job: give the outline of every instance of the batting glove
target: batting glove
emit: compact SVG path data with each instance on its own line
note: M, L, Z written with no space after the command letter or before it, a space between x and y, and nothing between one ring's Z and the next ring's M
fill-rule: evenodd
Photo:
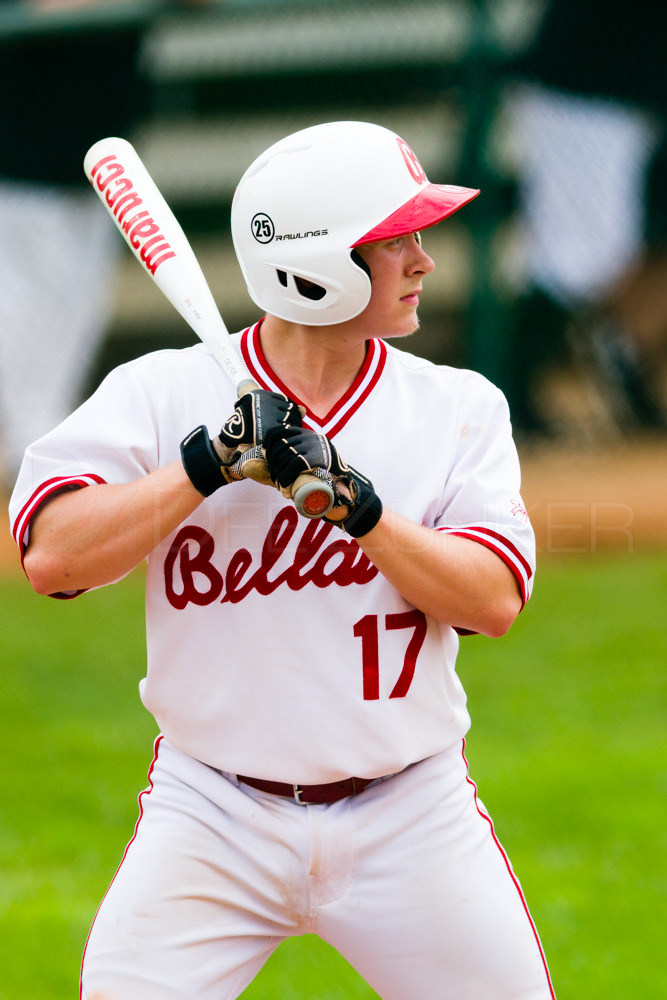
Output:
M234 464L246 449L262 445L266 433L270 428L290 426L301 426L301 413L296 404L282 393L258 389L243 394L236 402L234 411L224 423L213 445L226 466Z
M207 497L224 485L249 477L263 484L273 485L260 445L269 429L283 430L290 426L301 426L301 412L298 406L281 393L257 389L245 394L236 402L234 412L225 422L218 436L211 440L206 426L200 425L181 442L181 458L188 477L199 492Z
M358 538L366 534L378 523L383 511L382 502L375 492L372 482L346 463L326 436L303 427L290 426L283 428L273 428L265 435L264 448L270 477L285 496L291 496L290 487L302 473L325 475L330 481L334 491L334 506L324 519L339 526L353 537Z

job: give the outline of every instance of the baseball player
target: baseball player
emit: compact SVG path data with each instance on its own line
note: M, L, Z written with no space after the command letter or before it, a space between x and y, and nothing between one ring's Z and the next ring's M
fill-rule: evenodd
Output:
M134 835L93 923L82 963L83 1000L225 1000L239 996L281 940L314 932L340 952L384 1000L546 1000L554 997L545 957L518 881L468 773L463 740L471 722L455 665L460 633L504 634L532 592L535 540L521 499L519 467L504 396L479 374L430 363L392 345L415 331L422 283L435 268L418 235L471 201L477 190L430 183L413 151L392 131L364 122L337 122L303 130L276 143L247 168L231 207L234 245L249 291L264 317L234 337L260 389L240 401L205 346L156 352L114 370L81 409L28 449L11 504L13 529L30 583L40 593L66 598L118 580L145 558L148 664L139 692L160 729ZM290 486L304 470L331 477L336 504L323 520L303 518L288 497Z

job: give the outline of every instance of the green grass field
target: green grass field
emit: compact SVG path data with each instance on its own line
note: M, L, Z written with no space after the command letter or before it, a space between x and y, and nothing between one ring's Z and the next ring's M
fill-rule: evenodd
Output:
M667 996L667 969L663 957L667 891L667 645L665 626L667 556L663 551L542 561L534 598L509 635L497 641L475 636L462 640L459 671L469 695L473 726L467 742L471 773L521 880L547 952L559 1000L630 1000ZM0 630L2 649L0 695L0 1000L71 1000L78 995L78 966L88 927L136 821L136 795L144 787L156 727L139 702L137 688L144 662L142 579L138 573L122 583L69 603L37 598L19 578L0 580ZM359 1000L376 996L329 947L308 936L281 946L243 999Z

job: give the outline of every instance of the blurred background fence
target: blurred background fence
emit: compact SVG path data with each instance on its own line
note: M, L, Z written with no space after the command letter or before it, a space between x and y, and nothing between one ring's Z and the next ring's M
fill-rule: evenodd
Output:
M89 144L108 133L133 139L192 242L229 328L238 330L259 316L247 293L230 244L229 209L235 184L247 165L271 142L310 123L347 118L373 121L396 130L414 147L431 180L482 188L481 198L425 237L438 268L423 297L420 343L406 345L438 362L475 367L501 386L509 398L518 437L593 441L664 432L667 277L664 127L665 79L659 50L666 16L638 0L630 17L616 0L578 4L571 0L356 0L182 0L178 2L103 0L0 0L0 129L0 268L4 305L0 305L0 405L7 481L11 481L23 447L69 411L113 365L150 349L194 343L194 336L136 265L86 185L80 163Z

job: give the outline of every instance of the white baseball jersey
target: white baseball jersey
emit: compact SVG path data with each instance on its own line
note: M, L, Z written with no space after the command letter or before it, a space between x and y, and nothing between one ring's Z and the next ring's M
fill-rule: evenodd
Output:
M149 555L147 574L147 673L140 685L141 698L170 743L194 758L225 771L292 783L330 782L351 776L374 777L391 773L457 744L470 726L465 694L455 670L459 639L456 631L414 609L376 570L354 540L327 522L303 519L278 491L248 480L218 489ZM469 537L495 552L513 571L525 601L531 592L535 557L533 533L521 498L519 466L504 396L479 374L431 363L373 339L353 386L327 415L307 414L303 423L330 436L344 459L371 479L385 507L431 529ZM235 391L205 346L159 351L117 368L73 415L28 449L10 506L14 538L25 549L31 518L47 498L64 489L130 481L180 459L179 443L194 427L204 423L213 437L234 407ZM259 386L293 395L271 371L262 353L258 325L234 336Z

